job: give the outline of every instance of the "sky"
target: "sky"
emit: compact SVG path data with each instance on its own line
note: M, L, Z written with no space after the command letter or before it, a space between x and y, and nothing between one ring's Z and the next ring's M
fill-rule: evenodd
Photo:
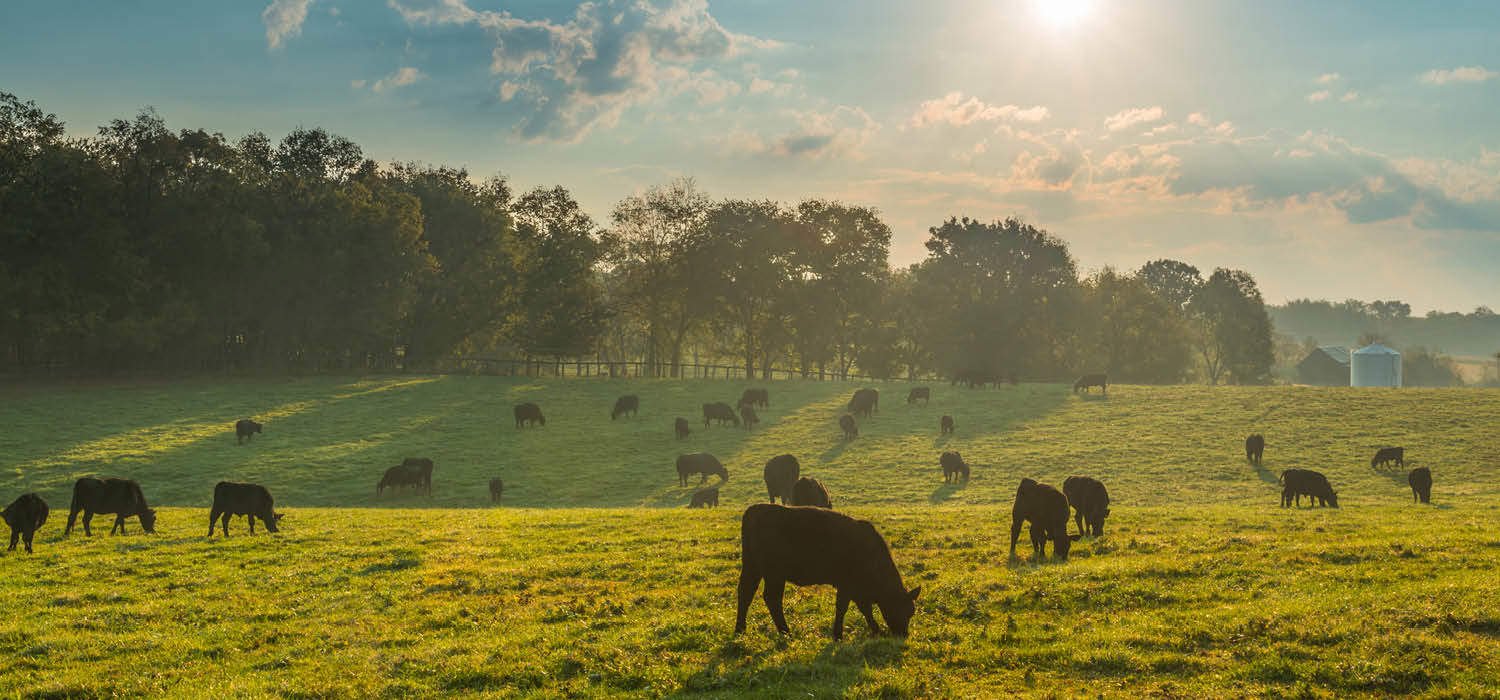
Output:
M479 0L113 0L7 0L0 4L0 87L58 115L80 137L108 121L153 106L173 128L204 128L234 137L260 130L276 138L297 127L322 127L355 140L377 162L411 161L465 167L477 179L504 174L517 189L564 184L602 225L618 200L685 175L715 197L840 200L876 207L893 230L892 264L920 261L929 229L954 215L986 220L1017 216L1066 240L1084 272L1110 266L1127 270L1161 257L1252 272L1267 298L1402 299L1418 312L1500 306L1500 33L1500 2L1205 0L850 0L599 0L591 3Z

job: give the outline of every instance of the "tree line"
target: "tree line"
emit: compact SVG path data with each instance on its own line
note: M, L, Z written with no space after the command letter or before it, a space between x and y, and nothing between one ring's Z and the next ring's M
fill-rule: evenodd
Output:
M202 129L172 131L154 111L111 121L89 138L67 137L63 123L31 102L0 92L0 299L0 365L11 371L316 371L451 367L465 355L640 361L660 374L675 375L684 362L729 360L765 377L774 368L803 374L1053 380L1095 370L1125 382L1267 383L1274 356L1270 318L1253 278L1243 270L1217 269L1206 276L1185 263L1160 259L1128 273L1107 268L1082 276L1064 241L1024 221L951 218L930 229L925 260L896 270L889 263L891 232L875 208L816 198L789 205L771 200L713 198L684 178L621 199L603 223L594 221L561 185L517 193L503 176L477 180L463 169L413 164L377 165L353 142L320 129L299 129L276 141L259 132L234 140Z

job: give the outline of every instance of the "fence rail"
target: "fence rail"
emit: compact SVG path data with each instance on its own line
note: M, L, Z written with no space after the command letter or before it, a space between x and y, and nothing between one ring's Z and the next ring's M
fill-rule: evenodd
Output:
M460 373L511 376L609 378L746 379L744 365L700 363L656 364L639 361L518 359L513 358L459 357L456 371ZM884 379L853 372L842 373L829 371L772 368L758 370L751 379L803 379L815 381L917 381L925 378L899 377Z

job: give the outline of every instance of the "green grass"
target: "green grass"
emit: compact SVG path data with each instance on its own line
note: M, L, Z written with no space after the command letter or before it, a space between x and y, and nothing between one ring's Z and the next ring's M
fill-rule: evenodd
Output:
M416 377L10 388L0 394L0 499L37 489L54 507L35 556L0 556L0 695L42 697L108 695L390 697L455 693L494 695L959 696L1487 696L1500 684L1500 391L1115 386L1108 399L1073 397L1064 387L1035 385L975 392L935 385L931 407L906 407L901 384L882 385L882 411L845 444L834 421L853 385L773 382L763 430L701 429L680 443L671 434L672 416L696 417L702 401L734 399L743 385L723 382L551 381ZM830 643L831 588L788 589L789 637L778 639L758 598L747 635L732 637L738 513L764 494L759 472L766 458L789 451L829 487L839 509L873 521L888 539L908 586L924 586L910 640L872 639L852 617L845 643ZM1056 483L1077 472L1104 479L1115 501L1105 537L1079 542L1067 564L1008 561L1009 502L1021 475ZM71 481L84 474L133 476L161 509L157 536L105 536L60 538ZM237 518L229 540L205 538L211 485L222 478L253 480L270 486L285 517L282 534L249 536ZM671 465L676 453L715 452L732 472L717 511L688 511ZM1343 509L1280 509L1274 473L1293 466L1324 470L1339 491ZM375 498L372 487L385 466L418 454L435 459L434 495ZM1402 474L1371 470L1368 456L1384 444L1400 444L1436 477L1433 506L1413 505ZM936 458L943 449L959 449L976 467L968 486L944 487ZM549 416L546 428L516 431L509 410L518 400L537 400ZM642 395L642 417L609 422L609 406L621 392ZM1253 430L1268 437L1265 469L1245 464L1240 441ZM230 424L243 415L265 418L266 433L238 447ZM508 482L505 507L488 508L485 482L494 474ZM958 435L941 440L936 419L955 415Z

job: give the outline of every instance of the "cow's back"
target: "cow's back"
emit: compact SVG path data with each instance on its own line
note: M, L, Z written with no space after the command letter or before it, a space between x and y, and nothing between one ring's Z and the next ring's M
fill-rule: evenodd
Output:
M742 554L746 565L753 566L767 578L783 579L799 585L829 584L852 590L872 590L881 584L887 569L899 580L888 547L870 523L852 518L834 511L815 507L791 507L762 503L749 506L742 517Z

